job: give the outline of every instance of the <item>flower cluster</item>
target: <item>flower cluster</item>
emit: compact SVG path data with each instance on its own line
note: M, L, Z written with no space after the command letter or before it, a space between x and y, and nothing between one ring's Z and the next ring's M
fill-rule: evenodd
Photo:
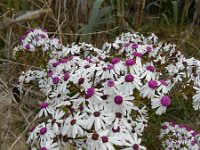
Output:
M163 138L163 145L166 149L167 150L176 150L174 149L181 150L179 149L186 150L199 150L200 148L200 134L194 130L190 127L186 125L179 125L174 122L164 122L162 125L161 131L161 135L160 136L162 140Z
M83 43L77 44L73 43L64 47L58 38L49 38L46 32L38 29L28 31L21 39L20 43L14 50L14 54L21 51L36 51L40 50L44 53L48 53L47 64L46 68L39 70L30 70L23 72L19 79L19 86L22 90L23 84L33 81L37 82L41 91L46 97L39 106L41 111L38 114L38 118L47 117L47 120L39 124L34 125L30 130L29 136L27 143L32 145L36 142L40 142L40 149L58 149L68 143L72 143L78 148L111 150L117 148L125 149L127 150L132 149L137 150L146 148L141 145L141 139L137 136L141 136L148 120L146 108L144 102L150 101L153 109L157 109L155 114L160 114L165 113L172 101L169 93L178 81L186 80L186 86L194 84L197 93L193 98L193 105L196 110L200 108L199 94L200 88L199 80L200 66L200 62L194 58L186 59L177 49L175 44L160 42L154 34L146 38L142 35L138 33L126 33L116 38L115 43L105 43L102 49L96 48L89 44Z

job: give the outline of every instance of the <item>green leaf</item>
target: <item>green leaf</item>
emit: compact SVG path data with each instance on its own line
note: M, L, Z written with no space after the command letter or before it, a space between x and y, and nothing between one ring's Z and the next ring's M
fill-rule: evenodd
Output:
M171 1L173 9L173 18L174 24L176 24L177 26L178 16L178 5L177 1Z
M107 14L111 13L113 9L111 6L106 6L108 7L105 7L100 10L99 11L99 18L100 18L106 15Z
M66 114L69 110L67 107L64 107L63 110Z
M101 6L104 1L105 0L95 0L95 3L94 1L92 9L90 13L91 14L87 25L86 25L79 31L83 31L81 33L85 34L95 32L93 31L97 31L94 29L97 29L98 25L105 24L109 24L114 22L114 21L113 17L110 16L111 12L112 12L113 8L112 6L106 6L102 8L101 7ZM82 35L80 38L80 42L88 42L90 37L90 35Z
M162 16L167 24L169 27L170 25L170 24L167 16L165 15L167 14L162 14Z
M101 19L96 23L99 24L106 24L104 23L109 24L114 22L114 21L113 17L109 17Z

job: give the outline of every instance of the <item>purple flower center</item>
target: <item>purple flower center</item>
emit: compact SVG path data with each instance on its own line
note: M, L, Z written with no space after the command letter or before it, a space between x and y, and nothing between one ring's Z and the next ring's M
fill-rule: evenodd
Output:
M45 102L41 104L40 103L40 108L43 109L47 108L49 104L47 103L49 102Z
M124 46L125 48L129 47L130 43L125 43Z
M115 129L113 126L112 131L115 132L120 132L120 127L119 126Z
M185 126L185 127L187 131L191 131L193 129L191 127L187 126Z
M100 56L98 56L98 59L101 61L105 60Z
M133 52L133 54L135 57L139 57L142 58L143 54L139 52Z
M71 126L75 125L76 123L76 119L72 119L70 122Z
M80 78L78 81L79 86L80 85L83 84L85 79L84 78Z
M115 96L114 100L115 104L119 105L122 104L123 100L123 97L119 95L118 95L116 96Z
M112 58L111 63L114 64L118 64L116 63L120 62L121 59L119 58Z
M147 68L146 69L150 71L150 72L154 72L155 70L155 68L153 66L149 65L145 67Z
M152 89L156 89L158 86L158 85L157 81L153 80L151 80L148 82L148 86Z
M51 70L48 71L48 75L50 78L53 74L53 71Z
M108 141L108 137L106 136L102 136L101 138L103 143L109 142Z
M131 59L127 59L129 60L126 60L125 64L127 65L125 66L131 66L136 64L135 60Z
M107 65L106 69L108 70L112 70L114 67L114 65Z
M86 98L89 98L93 96L95 91L95 89L96 88L92 87L88 89L86 93Z
M35 126L32 126L29 130L29 132L33 132L35 130Z
M40 148L40 150L49 150L45 147L41 147L43 148Z
M64 73L64 81L67 81L69 79L70 75L68 73Z
M47 129L48 128L44 127L40 129L40 135L44 135L47 131Z
M123 116L122 115L120 112L116 112L115 114L116 118L120 118L119 119Z
M132 43L132 48L134 49L138 48L138 44L134 43L133 45Z
M30 44L28 44L24 47L28 50L30 49Z
M162 80L159 80L162 85L167 86L168 86L167 82L166 81L161 79Z
M92 63L92 60L89 58L87 58L83 60L86 60L90 63Z
M43 34L41 34L41 38L43 38L43 39L47 37Z
M196 137L195 136L199 134L195 131L192 133L192 136Z
M84 68L86 69L90 68L90 65L85 65Z
M71 107L70 110L71 112L75 112L75 108Z
M165 130L167 129L167 126L166 125L162 125L162 129Z
M197 142L195 141L193 141L191 143L193 147Z
M37 41L39 41L39 38L37 37L34 39Z
M161 103L162 105L167 107L168 106L171 104L171 98L170 100L169 96L166 96L166 95L161 98Z
M65 63L69 60L67 58L63 58L58 61L61 63Z
M83 108L85 107L81 106L79 107L80 111L83 111L85 109Z
M92 134L92 139L94 140L98 140L99 136L99 134L95 133Z
M125 81L128 82L132 82L134 80L134 76L130 74L129 74L125 76Z
M58 78L60 77L55 76L57 77L53 77L53 84L58 84L60 79Z
M133 150L139 150L139 145L138 144L134 144L133 146Z
M152 51L152 47L151 46L147 46L146 49L149 53L150 52Z
M96 111L93 113L94 117L99 117L100 116L100 112L98 111Z
M108 80L107 83L108 87L113 87L115 84L113 80Z
M59 62L55 62L51 65L54 67L56 67L61 63Z

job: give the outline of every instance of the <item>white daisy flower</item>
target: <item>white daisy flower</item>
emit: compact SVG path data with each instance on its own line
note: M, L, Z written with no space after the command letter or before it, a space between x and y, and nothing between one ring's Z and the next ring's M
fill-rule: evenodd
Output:
M41 142L40 144L40 148L41 146L40 150L60 150L60 148L58 144L58 143L52 141L54 140L48 140L45 142Z
M39 125L39 139L40 141L45 143L46 142L51 139L55 137L55 134L53 130L52 129L51 125L49 124L44 125L46 124L44 123L43 123Z
M128 73L130 70L130 74L135 74L139 76L142 70L142 67L138 66L135 61L134 59L128 59L126 60L124 65L128 67L124 68L126 69L126 73Z
M127 146L129 147L122 149L125 150L146 150L146 147L145 147L139 144L141 144L141 138L138 138L136 133L134 133L133 136L131 136L128 134L126 135L130 137L128 138L129 140L127 144L125 145Z
M104 94L101 94L101 93L97 91L97 88L91 87L89 88L88 88L86 92L86 96L85 96L87 101L90 101L88 102L92 104L93 102L93 104L98 103L102 101L101 96Z
M101 109L102 107L96 104L92 105L89 104L84 110L88 113L89 113L87 119L86 121L85 119L85 126L87 129L91 129L94 124L94 128L96 132L97 131L101 129L106 129L105 118L106 117L104 117L107 112L105 112L102 110Z
M29 135L27 141L26 141L28 144L33 141L37 139L38 138L38 134L40 129L39 126L37 126L33 125L29 130Z
M171 100L169 96L165 95L158 95L160 96L156 96L156 98L151 99L151 104L153 109L158 108L156 112L156 114L161 115L161 114L166 112L167 106L168 108L171 103Z
M119 89L119 87L118 83L114 80L110 79L111 80L106 80L106 82L102 84L104 88L104 94L113 95L111 94L118 93Z
M124 75L126 76L121 76L121 78L119 78L117 82L118 84L122 84L121 86L121 90L123 91L125 95L131 95L133 94L133 90L135 89L140 90L140 89L142 85L140 78L136 75L128 74ZM124 90L125 89L127 90Z
M193 108L196 110L200 109L200 88L198 87L192 87L196 90L196 94L192 97L193 99Z
M40 110L38 114L38 116L39 118L43 116L43 115L48 116L48 112L49 114L53 114L54 113L54 109L53 108L48 101L46 101L40 104Z
M146 84L141 87L140 93L143 98L147 97L148 98L153 98L155 94L156 90L157 89L159 85L157 81L155 80L151 80L146 83Z
M97 150L115 150L115 149L114 145L121 146L124 144L121 142L119 137L115 136L109 135L109 130L103 130L102 132L102 130L95 133L91 134L90 133L89 138L86 143L87 145L87 149L90 150L96 149Z
M80 113L77 113L74 117L70 116L64 121L64 125L62 131L61 131L63 136L68 135L66 136L74 138L78 135L83 135L84 131L82 128L82 125L85 125L85 121L84 123L82 119L83 118L85 114L80 115Z
M52 114L52 119L48 119L48 123L52 125L53 131L54 131L57 136L59 132L59 125L63 123L64 121L62 118L64 115L65 114L64 111L60 110L62 111L57 110L53 112L55 113Z
M152 80L153 80L157 79L158 73L156 73L156 70L152 63L149 64L148 62L143 68L144 68L143 72L141 74L141 78L145 78L147 81Z

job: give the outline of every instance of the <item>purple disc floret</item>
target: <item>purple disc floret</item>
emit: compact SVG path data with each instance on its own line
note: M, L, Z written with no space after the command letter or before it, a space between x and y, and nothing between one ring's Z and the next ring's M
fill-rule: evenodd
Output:
M130 74L129 74L125 76L125 81L128 82L132 82L134 80L134 76Z
M26 44L25 48L28 50L30 49L30 44Z
M166 107L168 107L171 103L171 98L170 100L169 96L166 95L162 97L161 100L161 104Z
M93 113L94 117L99 117L101 113L98 111L96 111Z
M156 89L158 86L158 82L154 80L150 80L148 83L148 86L152 89Z
M103 143L109 142L108 141L108 137L106 136L102 136L101 138Z
M152 47L151 46L147 46L146 49L149 53L150 52L152 51Z
M49 150L45 147L41 147L43 148L40 148L40 150Z
M154 72L155 70L155 69L152 65L148 65L147 67L146 65L146 69L150 71L150 72Z
M68 80L70 76L69 73L64 73L64 81L67 81Z
M110 70L114 69L114 65L107 65L106 69L109 70Z
M133 56L142 58L143 54L139 52L133 52Z
M119 105L122 104L123 100L123 97L119 95L118 95L116 96L115 96L114 100L115 104Z
M132 43L132 48L134 49L138 48L138 44L134 43L133 45Z
M93 96L95 91L95 89L96 88L92 87L88 89L86 93L86 98L89 98Z
M53 84L58 84L60 79L58 78L60 77L55 76L57 77L53 77Z
M40 129L40 135L44 135L47 131L47 129L48 128L44 127Z
M48 102L42 102L44 103L40 104L40 108L43 109L47 108L49 106Z
M108 87L113 87L115 84L113 80L108 80L107 83Z
M133 146L133 150L139 150L140 149L138 144L134 144Z
M136 64L135 60L131 59L127 59L129 60L126 60L125 64L127 65L125 66L131 66Z
M118 64L116 63L120 62L121 59L116 57L117 58L112 58L111 63L114 64Z
M35 126L32 126L29 130L29 132L33 132L35 130Z
M167 86L168 86L167 82L166 81L161 79L162 80L159 80L162 85Z

